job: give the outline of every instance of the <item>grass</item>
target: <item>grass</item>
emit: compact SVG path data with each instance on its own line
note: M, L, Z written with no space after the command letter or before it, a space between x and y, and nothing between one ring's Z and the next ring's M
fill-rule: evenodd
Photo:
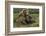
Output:
M12 26L17 27L38 27L39 25L39 14L29 14L32 16L32 20L33 20L31 24L27 24L23 25L25 24L19 24L15 22L17 21L14 21L14 25ZM14 16L14 20L16 20L16 18L18 14L19 13L15 13ZM34 21L36 22L33 22Z

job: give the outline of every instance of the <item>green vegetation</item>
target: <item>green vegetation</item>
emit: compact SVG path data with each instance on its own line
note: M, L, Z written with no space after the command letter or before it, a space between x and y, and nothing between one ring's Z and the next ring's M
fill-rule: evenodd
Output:
M32 17L31 21L32 19L32 23L26 24L21 24L16 22L17 19L16 18L20 12L21 11L25 8L14 8L13 11L13 23L14 21L13 26L16 27L38 27L39 25L39 9L28 9L29 13L28 11L29 15ZM22 16L21 18L23 18ZM21 19L20 18L20 20L21 20Z

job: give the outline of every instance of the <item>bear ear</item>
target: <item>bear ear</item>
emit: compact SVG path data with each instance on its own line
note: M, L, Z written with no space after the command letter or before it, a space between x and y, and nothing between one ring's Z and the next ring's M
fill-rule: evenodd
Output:
M22 11L27 10L25 7Z

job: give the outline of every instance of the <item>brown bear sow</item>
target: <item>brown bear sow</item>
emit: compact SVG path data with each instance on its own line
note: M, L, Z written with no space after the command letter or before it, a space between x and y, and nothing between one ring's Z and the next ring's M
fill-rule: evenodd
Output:
M27 9L23 9L18 15L16 19L16 22L22 24L27 24L32 23L32 18L30 14L29 16L29 13Z

